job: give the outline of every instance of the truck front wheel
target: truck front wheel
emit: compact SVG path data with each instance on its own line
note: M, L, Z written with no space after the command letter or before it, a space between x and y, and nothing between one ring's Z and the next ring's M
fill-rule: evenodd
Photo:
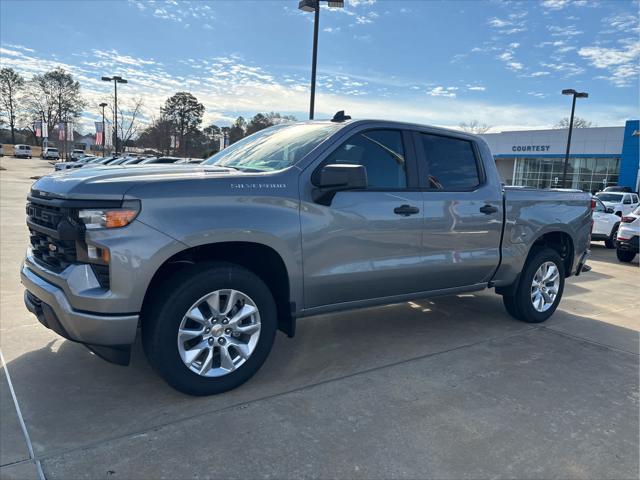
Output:
M272 347L277 327L277 312L275 302L269 289L259 277L243 267L223 262L207 262L186 267L160 285L152 295L149 308L145 309L142 322L142 336L144 349L151 365L170 385L182 392L193 395L207 395L221 393L237 387L253 376L265 361Z
M565 277L564 264L557 252L551 249L545 248L533 252L528 259L522 272L516 288L508 294L503 294L503 302L509 314L518 319L530 323L540 323L548 319L555 311L562 297Z

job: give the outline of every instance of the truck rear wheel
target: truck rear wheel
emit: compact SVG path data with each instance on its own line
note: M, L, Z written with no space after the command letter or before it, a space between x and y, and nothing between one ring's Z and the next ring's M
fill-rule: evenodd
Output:
M528 259L518 281L518 285L511 293L503 295L503 302L508 313L518 319L530 323L540 323L548 319L555 311L561 299L563 293L565 276L563 261L555 250L544 248L533 252Z
M142 326L142 336L144 349L151 365L170 385L182 392L193 395L207 395L221 393L237 387L253 376L265 361L272 347L277 327L277 312L275 302L269 289L260 278L245 268L224 262L208 262L185 267L158 288L151 299L150 307L145 311Z

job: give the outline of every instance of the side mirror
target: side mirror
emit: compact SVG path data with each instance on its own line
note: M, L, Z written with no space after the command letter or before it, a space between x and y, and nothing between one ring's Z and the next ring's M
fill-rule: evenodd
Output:
M611 214L615 213L614 212L613 208L609 207L605 209L606 213Z
M354 164L329 164L321 168L312 178L312 182L315 186L312 192L312 198L317 203L329 206L335 194L339 191L362 189L367 187L367 174L365 166Z

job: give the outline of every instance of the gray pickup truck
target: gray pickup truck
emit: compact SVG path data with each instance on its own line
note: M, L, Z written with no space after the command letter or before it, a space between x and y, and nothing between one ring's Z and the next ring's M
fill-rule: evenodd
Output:
M561 300L565 278L580 273L588 252L592 215L589 193L503 187L487 144L475 135L413 124L368 120L353 121L337 116L334 120L284 124L251 135L196 166L158 167L131 166L76 170L44 176L33 185L26 209L31 241L21 271L26 306L47 327L70 340L85 344L96 354L115 363L127 364L138 329L150 364L173 387L188 394L203 395L227 391L251 378L269 355L277 329L293 337L296 319L321 313L494 288L511 315L526 322L542 322L552 315Z

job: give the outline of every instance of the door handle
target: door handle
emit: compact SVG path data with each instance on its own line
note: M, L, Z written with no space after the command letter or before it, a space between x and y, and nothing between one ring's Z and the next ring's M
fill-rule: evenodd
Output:
M483 213L488 215L494 213L495 213L498 211L497 207L487 204L484 205L484 206L479 209L479 211Z
M395 208L393 213L403 216L408 216L419 213L419 208L405 204Z

